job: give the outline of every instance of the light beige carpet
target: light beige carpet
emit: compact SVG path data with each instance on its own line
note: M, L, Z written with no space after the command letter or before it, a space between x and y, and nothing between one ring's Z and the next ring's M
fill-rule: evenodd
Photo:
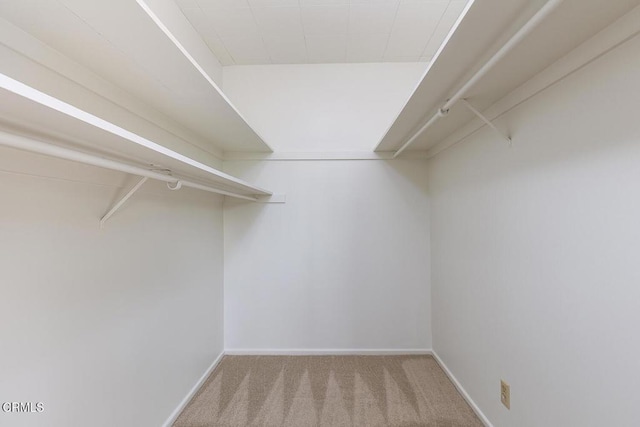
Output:
M174 426L347 426L435 426L442 427L483 426L479 420L432 357L428 356L226 356L178 418Z

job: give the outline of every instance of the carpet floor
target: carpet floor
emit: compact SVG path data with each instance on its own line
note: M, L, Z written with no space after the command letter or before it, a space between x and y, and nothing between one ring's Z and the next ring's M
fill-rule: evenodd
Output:
M173 425L177 427L220 426L388 426L482 427L482 424L434 359L430 356L225 356Z

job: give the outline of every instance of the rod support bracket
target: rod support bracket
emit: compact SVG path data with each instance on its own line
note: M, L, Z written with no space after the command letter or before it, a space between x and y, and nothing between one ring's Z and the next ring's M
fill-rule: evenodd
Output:
M100 228L102 228L108 219L120 209L125 202L149 179L148 177L143 177L129 190L130 191L126 194L111 207L108 212L104 214L100 221Z
M478 110L469 103L467 99L463 98L459 100L473 113L479 118L487 125L497 133L504 139L507 141L510 147L512 146L512 138L504 133L500 130L485 116Z

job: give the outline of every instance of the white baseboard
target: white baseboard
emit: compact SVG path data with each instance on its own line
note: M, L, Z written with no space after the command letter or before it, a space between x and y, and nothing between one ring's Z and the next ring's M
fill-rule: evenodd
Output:
M492 423L489 420L474 401L472 400L470 396L453 374L434 350L432 353L434 358L449 378L453 383L457 389L473 410L479 418L483 424L487 427L493 427Z
M224 350L213 362L207 369L204 373L171 414L168 418L163 424L162 427L170 427L176 420L180 414L187 405L203 384L220 362L225 354Z
M231 355L432 355L432 349L226 349L224 354Z

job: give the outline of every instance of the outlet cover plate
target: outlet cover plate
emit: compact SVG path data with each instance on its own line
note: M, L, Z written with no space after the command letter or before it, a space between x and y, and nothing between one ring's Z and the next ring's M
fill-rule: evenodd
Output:
M504 381L502 379L501 382L501 395L500 393L502 405L503 404L507 409L510 409L510 385Z

